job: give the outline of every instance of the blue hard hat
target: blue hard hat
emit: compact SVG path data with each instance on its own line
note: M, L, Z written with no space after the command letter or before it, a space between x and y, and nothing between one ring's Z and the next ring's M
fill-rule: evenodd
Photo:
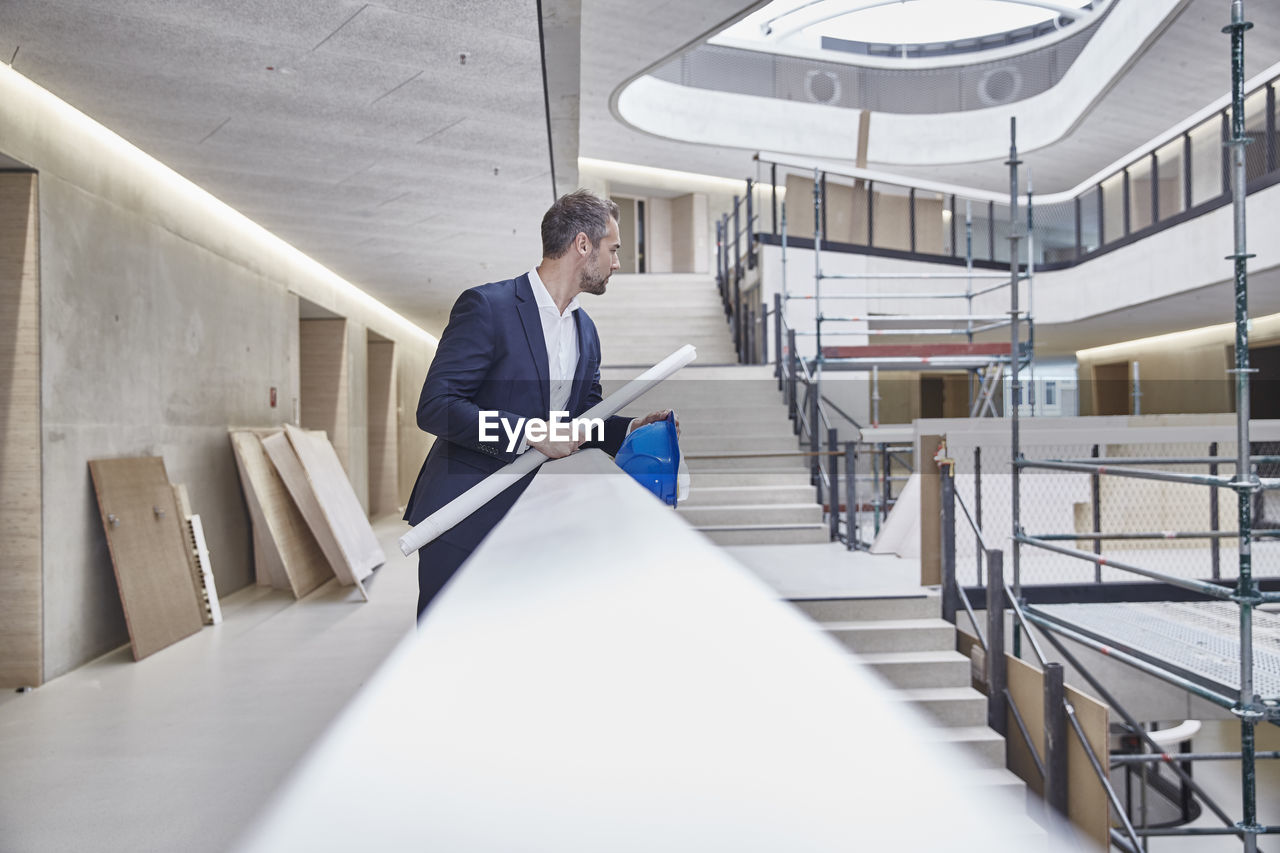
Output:
M615 458L616 463L630 476L670 506L677 506L677 477L680 455L674 412L670 412L666 419L637 428L627 436Z

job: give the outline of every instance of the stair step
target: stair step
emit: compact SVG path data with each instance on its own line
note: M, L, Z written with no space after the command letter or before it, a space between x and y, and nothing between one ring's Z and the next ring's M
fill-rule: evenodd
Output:
M955 627L941 618L827 622L822 623L822 628L847 648L860 653L927 651L949 651L955 648Z
M706 486L696 483L691 485L689 497L679 505L684 507L752 505L810 503L815 499L815 488L806 482L798 485L774 485Z
M604 323L621 323L630 318L641 318L647 321L666 324L673 320L673 311L668 305L648 299L627 299L623 310L618 310L618 305L614 303L615 294L610 294L610 305L590 310L590 315L598 328ZM683 299L678 314L680 320L697 320L716 321L723 325L728 325L719 296L698 299L690 295Z
M812 490L807 469L789 469L783 470L770 470L766 471L746 469L736 470L701 470L694 474L691 470L691 499L699 489L727 487L736 488L755 486L770 487L787 487L804 486Z
M797 440L786 432L772 434L762 433L743 435L715 435L699 432L695 429L685 427L682 420L680 444L681 452L687 455L713 455L751 453L793 453L798 451Z
M782 525L807 524L820 524L822 520L822 508L814 502L809 503L720 506L694 506L682 505L676 510L688 523L702 529L713 527L721 528L750 526L755 527L774 527Z
M958 746L979 759L985 766L995 768L1004 768L1006 763L1006 754L1005 739L989 727L983 726L970 726L927 728L922 730L922 739L927 743L948 743Z
M726 546L780 544L821 544L829 541L829 530L825 524L795 524L791 525L714 527L697 529L717 545Z
M882 652L859 654L856 659L874 669L892 685L899 688L952 687L966 686L970 684L970 660L953 650L940 651Z
M644 406L651 409L656 401L663 407L689 410L689 414L699 414L723 420L753 420L764 416L776 422L791 423L781 396L774 388L758 383L735 383L707 379L694 385L676 386L662 383L640 397L630 406ZM606 396L621 388L626 383L610 381L602 383L602 391Z
M1000 766L995 767L983 767L967 768L963 773L964 786L1002 790L1023 795L1025 791L1025 782L1010 770ZM1043 831L1038 825L1031 821L1026 827L1029 833L1035 835L1043 835Z
M823 622L895 619L937 618L940 612L940 599L938 594L922 594L913 596L790 599L790 603L816 621Z
M972 687L947 688L919 688L894 691L893 697L917 707L935 721L946 726L981 726L986 724L987 714L987 698Z
M798 447L798 440L792 433L790 421L780 412L759 412L750 420L717 417L704 411L678 406L658 405L654 409L675 408L681 429L681 439L700 435L730 437L768 434L774 436L790 436L793 448Z
M691 336L721 336L726 342L731 341L729 325L723 317L712 317L690 316L682 310L677 318L665 313L665 319L659 320L657 315L646 316L644 312L632 311L623 317L611 318L593 318L602 341L624 343L632 340L647 343L653 341L655 323L660 322L661 339L670 339Z
M811 457L803 456L779 456L759 457L736 455L727 458L687 458L687 465L691 472L744 470L751 471L773 472L802 471L807 477Z
M737 356L733 348L703 347L696 342L682 341L677 345L648 349L611 350L606 345L603 349L602 367L621 368L625 367L634 368L637 374L643 369L650 367L660 362L685 343L692 343L698 350L698 358L709 364L728 365L737 362Z

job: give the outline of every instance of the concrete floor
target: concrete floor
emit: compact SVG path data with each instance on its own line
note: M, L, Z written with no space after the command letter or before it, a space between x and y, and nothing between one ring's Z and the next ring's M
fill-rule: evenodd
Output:
M251 587L222 599L225 621L137 663L125 646L29 693L0 695L0 851L16 853L55 851L219 851L228 849L311 744L412 627L416 597L415 561L402 557L394 541L405 529L397 519L384 519L374 526L389 561L369 579L370 602L361 604L357 594L332 583L298 603L282 592ZM919 591L917 561L847 552L840 545L734 546L727 551L785 596L857 595L880 596ZM1238 765L1218 763L1197 770L1197 778L1217 794L1228 813L1238 813ZM1280 824L1280 762L1269 762L1259 780L1261 818ZM1152 842L1152 850L1209 851L1241 849L1232 839L1169 839ZM1197 749L1229 749L1235 726L1208 724ZM1280 747L1268 731L1269 748Z
M298 603L284 592L250 586L222 599L224 621L136 663L126 645L31 692L0 696L0 851L225 851L310 745L414 625L416 598L416 561L402 557L394 541L405 529L403 522L389 518L374 526L389 562L367 579L370 602L333 581Z

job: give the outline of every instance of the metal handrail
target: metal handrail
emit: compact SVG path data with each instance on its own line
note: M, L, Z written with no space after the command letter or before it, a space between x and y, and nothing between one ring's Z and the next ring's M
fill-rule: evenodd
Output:
M1008 708L1013 714L1015 722L1024 742L1028 749L1039 775L1042 779L1047 775L1043 760L1031 738L1030 733L1014 699L1007 688L1003 692Z
M1237 465L1237 458L1222 456L1186 457L1110 457L1101 456L1076 459L1061 459L1052 461L1077 464L1104 464L1108 467L1116 466L1166 464L1187 465ZM1248 458L1252 464L1280 464L1280 455L1255 455Z
M1102 700L1123 718L1129 730L1142 739L1150 749L1157 753L1162 752L1161 748L1137 721L1098 679L1082 666L1071 652L1051 633L1045 633L1046 637L1059 653L1091 686ZM1231 819L1178 762L1173 762L1168 765L1203 803L1227 826L1235 825Z
M1046 664L1048 660L1035 636L1030 630L1030 624L1027 616L1010 585L1004 584L1004 592L1007 600L1011 607L1017 622L1022 628L1036 657L1042 666Z
M1110 781L1107 771L1103 767L1084 733L1072 703L1064 699L1063 703L1067 719L1085 753L1096 776L1103 787L1113 808L1122 822L1126 834L1137 851L1142 849L1137 833L1124 806Z
M981 530L976 523L967 506L958 492L955 495L956 502L960 505L969 524L984 552L993 550L983 535Z
M1063 555L1091 562L1100 567L1107 567L1125 571L1176 586L1220 600L1234 600L1235 596L1232 590L1208 582L1184 578L1136 566L1092 553L1050 544L1023 534L1013 536L1013 541Z
M824 402L837 414L847 421L859 431L859 438L864 427L823 394L820 399Z

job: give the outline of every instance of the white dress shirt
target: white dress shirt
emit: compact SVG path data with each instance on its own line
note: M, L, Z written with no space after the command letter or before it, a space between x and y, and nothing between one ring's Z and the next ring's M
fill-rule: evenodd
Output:
M562 313L558 310L554 300L540 278L536 267L528 273L535 300L538 306L548 363L550 388L550 413L566 411L579 356L576 325L574 314L580 307L576 294Z

